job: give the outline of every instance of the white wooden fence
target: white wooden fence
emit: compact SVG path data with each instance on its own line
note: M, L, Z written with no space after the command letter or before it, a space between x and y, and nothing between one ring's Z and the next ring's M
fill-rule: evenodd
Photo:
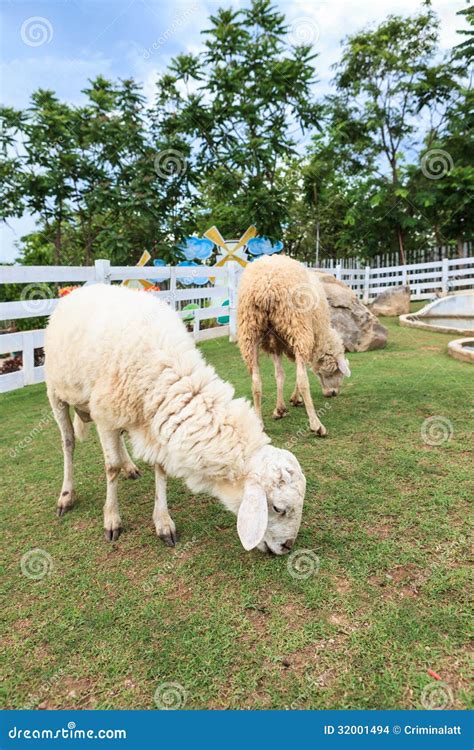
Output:
M344 268L341 263L333 269L321 269L327 273L331 273L351 287L356 293L358 297L366 303L373 301L377 295L392 287L402 285L409 285L412 300L418 300L431 299L438 292L448 293L474 287L474 257L464 258L445 259L425 263L373 268L369 266L362 268Z
M165 300L185 318L190 318L195 340L199 341L226 335L235 341L236 331L236 300L237 270L232 262L221 268L207 267L113 267L108 260L98 260L93 267L36 266L0 266L0 284L12 283L24 285L20 301L0 302L0 321L8 321L49 316L59 302L59 298L50 298L56 291L46 285L60 283L110 283L127 279L145 279L165 284L168 288L158 292L149 292ZM22 352L23 369L10 373L0 374L0 393L44 381L44 367L34 365L34 351L44 345L44 329L30 331L0 334L0 355ZM185 287L179 289L180 279L205 278L214 280L213 286ZM230 324L201 329L201 321L228 316ZM191 311L181 309L190 302L198 304L199 308ZM222 301L229 299L229 305L223 306Z
M185 318L191 313L182 309L185 304L195 301L200 307L192 312L193 335L196 341L227 335L234 341L236 336L236 314L238 283L241 269L231 262L220 268L202 266L196 267L113 267L108 260L98 260L93 267L34 266L0 266L0 284L12 283L24 285L20 301L0 302L0 321L6 321L49 316L58 302L57 298L52 299L53 289L47 287L47 283L110 283L128 279L146 279L166 284L168 288L154 294L165 300ZM376 268L349 269L339 265L332 269L321 269L348 284L364 302L370 302L380 293L394 286L409 284L413 300L431 299L437 292L453 292L474 287L474 256L399 266ZM43 367L34 365L34 350L43 347L44 330L0 334L0 355L21 352L23 361L22 370L0 375L0 393L44 381ZM215 285L179 288L179 278L208 277ZM223 316L229 316L229 324L210 328L201 329L201 321ZM229 306L221 305L224 299L229 299Z
M455 245L430 246L409 251L406 259L409 264L418 264L435 261L440 261L444 258L454 259L456 257L466 258L471 256L474 246L474 242L471 240L463 243L461 248ZM397 266L399 262L399 256L398 252L393 251L388 253L375 255L371 259L373 266L380 267ZM359 257L346 257L343 261L343 266L348 269L359 269L364 266ZM320 262L321 268L328 271L335 268L337 262L330 258L323 258Z

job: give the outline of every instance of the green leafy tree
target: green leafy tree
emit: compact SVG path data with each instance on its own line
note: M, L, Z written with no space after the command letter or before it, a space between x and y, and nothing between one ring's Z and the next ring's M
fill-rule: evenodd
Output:
M455 82L449 64L434 62L437 48L438 20L427 3L423 12L411 17L390 16L376 28L357 33L346 40L340 62L336 66L336 96L328 100L331 126L337 134L336 143L342 156L347 155L356 168L383 176L383 181L373 179L373 184L383 188L378 196L373 196L370 202L371 210L383 206L390 219L391 230L388 236L397 247L401 263L405 262L405 236L413 229L415 208L408 206L409 190L404 178L405 170L404 152L416 145L424 112L429 105L433 113L436 107L441 107L451 95Z
M263 233L278 238L283 231L282 218L286 213L282 204L283 192L277 178L282 162L296 151L296 136L304 129L313 126L317 119L317 109L313 102L311 87L314 80L313 55L309 46L289 47L283 15L274 9L268 0L253 0L250 7L239 10L221 9L211 19L210 28L205 31L205 51L199 55L180 55L172 62L169 72L159 80L156 123L159 131L173 143L184 136L187 150L192 143L192 167L201 195L200 227L210 223L217 223L225 234L233 236L252 222Z

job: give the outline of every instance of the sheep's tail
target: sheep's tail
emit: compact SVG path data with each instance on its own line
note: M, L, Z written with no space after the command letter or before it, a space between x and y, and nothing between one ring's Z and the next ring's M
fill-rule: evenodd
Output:
M86 439L90 429L91 421L84 421L77 413L74 415L73 426L75 436L78 440L82 442Z

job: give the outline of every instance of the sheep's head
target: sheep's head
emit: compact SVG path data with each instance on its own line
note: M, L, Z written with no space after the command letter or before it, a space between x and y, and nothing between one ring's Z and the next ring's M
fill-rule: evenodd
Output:
M244 486L244 494L237 513L237 528L240 539L246 550L257 548L262 551L280 555L289 552L297 536L301 521L306 484L305 477L297 460L291 452L268 445L260 449L249 462L249 469Z
M344 376L350 377L351 373L348 361L345 356L343 343L341 338L337 332L332 329L329 338L329 350L314 358L312 364L312 369L314 373L318 378L321 384L322 392L325 397L330 397L338 395Z

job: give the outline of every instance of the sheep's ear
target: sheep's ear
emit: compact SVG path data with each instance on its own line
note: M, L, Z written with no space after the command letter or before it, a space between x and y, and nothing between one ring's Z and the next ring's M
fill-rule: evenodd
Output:
M351 377L351 372L349 366L348 360L344 357L341 357L337 359L337 361L338 367L341 373L347 377Z
M257 483L246 483L245 486L243 499L238 512L237 519L237 529L239 537L243 546L246 550L250 550L257 546L262 540L265 534L268 523L268 511L266 495L262 488Z

